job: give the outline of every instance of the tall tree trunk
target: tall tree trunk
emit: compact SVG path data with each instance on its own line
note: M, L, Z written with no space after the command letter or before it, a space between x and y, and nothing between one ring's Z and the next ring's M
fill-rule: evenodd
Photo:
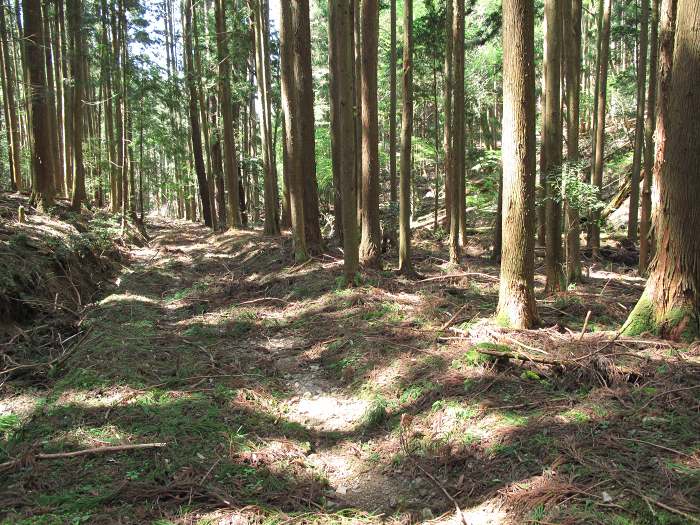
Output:
M454 102L452 116L452 133L453 137L450 158L451 177L450 190L452 194L450 228L450 263L459 264L461 257L460 241L461 209L465 204L460 204L462 193L461 189L465 166L464 135L464 66L465 62L464 51L464 0L453 0L452 49L453 53L452 66L452 89Z
M397 125L396 121L397 105L397 76L396 72L397 64L397 11L396 0L390 0L390 72L389 70L390 94L389 125L389 164L390 186L390 203L397 203L397 178L396 155L396 145Z
M53 172L50 130L49 124L48 89L44 66L43 43L44 43L41 4L40 0L23 0L25 56L30 96L29 104L30 108L33 146L32 151L32 198L40 208L47 210L53 203L55 190L53 184L54 178Z
M7 30L5 18L5 6L3 1L0 5L0 61L2 85L6 127L9 164L13 189L24 191L21 168L20 137L20 123L17 113L17 102L15 96L15 70L13 66L13 57L11 56L9 42L10 35Z
M379 218L379 174L377 76L377 63L379 24L379 11L378 0L363 0L361 17L363 26L362 31L362 68L361 83L362 117L362 235L360 247L360 260L365 266L377 268L381 265L381 238Z
M352 86L352 77L354 73L354 52L352 44L353 26L353 17L350 0L331 0L330 7L337 25L330 34L331 45L335 45L338 52L337 60L339 124L340 133L339 140L342 145L340 149L341 156L340 169L343 221L344 269L346 284L351 287L358 269L359 257L357 230L355 183L354 118L353 110L354 102Z
M445 174L445 196L446 226L448 231L451 231L452 195L452 181L453 147L452 143L453 139L452 107L453 93L452 84L453 78L452 65L453 55L452 27L453 19L453 5L452 0L447 0L446 11L446 17L445 36L446 44L443 79L444 77L444 94L443 98L444 114L443 148L445 152L443 170Z
M43 45L48 91L48 103L49 111L48 118L49 132L51 139L51 147L54 178L54 187L57 193L61 193L64 187L63 174L59 160L58 137L57 127L56 90L54 82L54 72L51 41L51 35L49 19L50 15L49 10L51 6L51 2L47 2L43 7L43 21L44 27L43 31L44 39Z
M54 73L56 89L54 98L56 107L56 133L58 152L58 164L57 168L60 172L61 190L64 194L68 195L67 176L67 161L65 157L65 134L64 121L66 117L65 109L64 86L64 75L65 77L63 49L64 47L59 18L60 20L61 0L54 0L54 18L51 25L53 29L53 37L51 42L53 53Z
M221 107L223 130L224 151L223 155L225 176L228 188L228 226L235 228L239 227L241 223L239 204L239 192L237 155L233 124L233 114L231 98L231 61L226 29L226 0L215 0L217 56L219 67L219 94Z
M542 148L544 156L543 172L546 184L546 218L547 224L545 261L546 291L558 291L562 289L563 281L561 246L561 202L557 194L557 180L562 161L562 131L560 85L562 28L560 2L566 0L545 0L545 106L543 122L544 127Z
M337 46L337 38L333 38L332 34L335 30L336 24L337 9L333 8L332 4L335 0L329 0L328 32L329 36L328 54L329 62L329 88L330 110L330 131L333 189L334 234L339 240L343 238L341 180L341 168L340 161L341 155L339 103L338 84L339 75L338 70L338 59L340 51Z
M534 253L536 216L535 203L536 155L535 75L534 66L534 8L530 0L503 0L503 113L502 136L503 166L503 211L502 226L503 236L498 316L503 323L518 328L530 328L537 323L537 312L534 291Z
M84 61L83 48L82 21L82 0L67 0L70 32L72 69L74 82L73 89L72 120L73 142L73 182L71 208L75 211L80 211L82 204L86 201L85 178L82 137L83 125L84 71L82 66Z
M192 0L185 0L184 13L184 49L185 55L184 59L186 70L186 77L189 94L189 110L192 146L195 168L202 206L203 217L206 226L213 227L213 222L209 187L207 182L203 151L199 109L195 73L193 49Z
M300 146L302 183L304 187L303 197L304 213L304 226L307 250L314 255L322 252L322 240L320 228L320 219L319 202L316 169L314 99L311 54L311 38L309 0L292 0L295 25L294 54L294 73L296 85L299 93L299 121L301 125L301 139Z
M222 143L222 135L218 121L219 120L218 101L216 95L212 94L210 97L210 114L212 135L211 156L212 171L211 176L215 184L216 189L217 219L217 228L223 231L227 225L227 217L224 175Z
M649 15L649 0L641 0L641 5L637 78L636 112L635 129L635 138L632 169L627 238L631 241L636 242L638 235L638 223L640 188L640 177L644 144L644 126L646 87L647 59Z
M399 272L405 275L412 275L414 272L411 257L411 229L410 225L411 211L411 163L413 123L413 0L404 0L403 13L403 30L404 34L403 53L403 82L402 119L400 157L399 208Z
M269 47L269 13L266 0L250 0L254 21L256 68L256 77L262 109L262 119L260 123L262 142L264 173L264 199L265 215L264 230L267 235L279 235L279 211L277 177L273 142L271 108L271 90Z
M592 164L592 184L600 189L603 182L603 169L606 117L607 88L610 42L610 21L612 0L602 0L604 4L599 45L599 65L597 85L598 89L596 94L597 102L597 109L595 129L595 155ZM591 215L591 224L589 230L589 244L593 250L594 254L598 254L600 247L600 227L598 223L600 216L600 211L594 211Z
M646 100L646 111L644 157L644 177L641 198L640 238L639 263L639 271L641 275L646 275L650 259L651 235L652 182L653 178L652 174L654 161L654 136L656 120L656 94L658 79L658 44L659 10L660 0L652 0L652 7L650 21L650 46L649 67L650 71L648 89Z
M697 175L700 157L700 92L697 88L697 80L700 76L700 0L678 0L676 33L670 78L663 78L659 92L662 105L667 103L666 137L665 148L656 151L661 154L655 194L655 222L657 247L644 293L625 324L624 332L633 336L648 332L676 339L691 341L700 337L700 238L697 234L700 229L700 214L697 207L697 197L700 193L700 179ZM662 75L668 72L663 69L667 66L668 35L664 26L661 33L662 45L661 49ZM663 80L671 80L670 85Z
M110 23L112 31L112 80L114 95L114 145L116 150L115 154L116 164L114 168L116 181L116 207L111 211L116 212L122 210L123 194L123 185L122 176L125 159L123 144L123 91L122 87L123 81L122 75L123 71L121 64L121 48L119 26L117 19L117 5L112 2L110 16ZM71 135L66 131L67 153L67 159L72 158L68 153L69 149L68 138ZM66 120L67 125L70 126L67 118ZM69 96L65 100L70 101Z
M302 140L300 99L299 92L295 77L295 38L296 32L293 2L281 2L280 50L281 64L281 80L282 102L284 118L284 174L285 184L289 193L289 207L291 218L295 262L302 262L308 258L306 243L304 213L304 188L301 156L302 152Z
M362 72L361 63L362 59L361 54L361 32L362 26L360 16L362 0L355 0L351 6L353 13L353 37L354 59L353 94L355 102L355 175L356 200L358 227L361 232L362 210L362 109L361 94Z
M575 166L579 160L579 139L580 121L579 117L580 101L581 57L581 29L582 7L581 0L562 0L564 8L564 32L565 62L567 121L567 159L570 165L567 171L569 177L580 177L571 166ZM580 244L580 218L577 203L572 204L568 198L565 202L566 212L565 221L566 255L566 283L578 283L581 279Z

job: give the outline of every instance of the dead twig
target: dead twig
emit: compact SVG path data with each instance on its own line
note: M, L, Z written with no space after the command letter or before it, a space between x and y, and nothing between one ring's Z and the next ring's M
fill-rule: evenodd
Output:
M498 281L498 278L491 275L477 272L463 272L465 273L454 274L450 274L433 277L419 280L418 282L421 283L454 278L457 278L475 276L481 277L495 281Z
M588 324L591 316L591 310L588 310L587 314L586 315L582 329L582 330L579 337L579 341L582 341L587 329Z
M459 315L460 314L470 305L468 304L464 304L458 311L453 314L449 320L440 327L440 331L443 331L450 327Z
M280 302L284 304L289 304L289 301L287 301L283 299L272 297L263 297L265 298L261 298L245 301L238 304L241 305L245 305L252 304L260 302L269 301L275 301Z
M167 446L167 443L145 443L141 444L123 445L101 447L97 447L70 452L54 453L42 453L36 454L27 458L14 460L2 463L0 463L0 471L14 468L26 463L36 460L53 460L77 457L87 455L113 453L125 451L138 450L156 448L161 448Z
M639 443L654 447L686 457L693 458L693 456L689 454L661 445L651 442L639 439L619 437L616 437L616 439L621 440Z

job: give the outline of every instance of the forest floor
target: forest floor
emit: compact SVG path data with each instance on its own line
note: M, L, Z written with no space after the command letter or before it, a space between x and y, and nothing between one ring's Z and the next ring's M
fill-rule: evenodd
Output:
M425 232L416 241L415 258L421 277L411 281L390 271L366 272L358 288L341 288L342 260L337 248L300 266L292 263L289 237L269 238L256 231L216 234L184 221L151 221L147 225L153 240L143 247L130 246L122 267L94 301L78 310L73 336L50 365L0 378L0 483L0 522L8 524L90 523L309 524L371 523L566 524L683 524L700 522L700 348L648 338L630 339L616 333L644 286L633 270L605 262L586 262L587 282L565 293L545 297L540 274L537 289L543 328L529 331L503 330L492 319L498 292L498 271L476 239L459 270L446 264L446 242ZM126 444L163 443L156 448L47 459L36 455ZM32 338L32 331L25 326L12 345Z

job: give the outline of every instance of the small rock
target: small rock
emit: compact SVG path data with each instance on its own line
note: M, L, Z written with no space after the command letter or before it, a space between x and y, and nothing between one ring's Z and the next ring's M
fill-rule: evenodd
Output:
M613 501L613 499L611 495L605 491L603 491L602 494L602 498L604 502L605 503L609 503Z
M430 520L434 519L434 516L432 510L428 508L423 508L421 511L421 515L422 519L426 520Z
M343 495L347 494L348 490L347 486L341 485L337 487L336 492L339 494Z
M306 399L310 399L312 396L311 392L307 391L303 394L303 397Z

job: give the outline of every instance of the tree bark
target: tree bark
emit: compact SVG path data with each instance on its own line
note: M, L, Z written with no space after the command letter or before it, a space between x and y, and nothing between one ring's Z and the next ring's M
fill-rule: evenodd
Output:
M207 181L203 152L202 139L195 74L193 50L192 0L185 0L184 12L184 49L185 55L184 59L186 70L186 78L189 94L189 111L193 157L202 206L202 212L204 220L206 226L213 228L213 221L209 188Z
M663 104L667 103L666 136L665 147L656 152L661 154L655 196L656 255L650 267L650 274L643 295L625 324L623 332L633 335L649 332L666 337L691 341L700 337L700 238L697 234L700 229L700 215L697 205L697 197L700 193L700 178L696 175L700 162L700 92L697 88L697 80L700 76L700 0L678 0L676 33L670 78L663 78L659 93ZM662 76L667 65L668 28L664 27L661 34Z
M304 211L304 190L302 166L302 135L300 115L301 109L299 89L296 83L295 72L295 39L296 31L293 1L281 2L280 50L281 60L281 85L282 103L284 118L284 159L285 183L288 189L295 262L301 262L309 258L306 246Z
M451 178L450 185L450 191L452 195L450 219L450 263L459 264L461 258L460 235L462 209L464 204L460 202L462 195L462 187L464 176L465 161L464 140L464 67L465 63L464 48L464 23L465 13L463 0L453 0L452 49L453 53L452 66L452 85L453 101L452 124L452 145L450 157Z
M451 37L453 18L453 5L452 0L447 0L446 11L446 24L445 28L446 38L446 43L444 67L444 97L443 101L444 111L443 147L445 152L444 162L445 184L445 198L446 220L447 231L451 231L451 216L452 210L451 206L452 198L452 158L453 154L452 143L452 105L453 91L452 87L453 75L452 71L453 67L453 42Z
M413 0L404 0L403 27L404 36L403 55L403 88L400 163L399 204L399 272L405 275L410 275L414 273L411 257L411 231L410 227L411 207L411 144L413 129Z
M579 117L580 103L581 53L581 29L582 7L581 0L563 0L564 10L564 29L566 93L567 117L567 159L570 165L575 165L579 160L579 139L580 121ZM578 208L567 199L565 203L566 211L565 219L566 257L566 283L577 283L581 281L580 242L580 220ZM580 177L581 174L573 173L570 167L568 171L570 177Z
M30 98L32 138L33 142L32 155L32 197L40 209L47 210L53 203L55 191L53 184L54 178L53 172L50 129L49 125L48 90L44 66L43 43L44 43L41 4L40 0L23 0L25 56L29 94Z
M335 30L331 32L332 45L335 44L338 51L337 74L339 121L340 137L340 169L343 221L344 275L347 285L352 286L358 269L359 257L357 230L357 215L355 188L355 127L353 107L355 102L352 87L352 77L354 73L354 50L352 45L353 23L351 0L330 0L330 7L336 22Z
M17 104L14 87L15 81L15 72L9 44L10 35L7 30L5 18L5 6L0 3L0 61L3 95L8 151L8 159L11 177L12 188L20 192L24 190L21 168L20 135L20 124L17 112Z
M597 109L595 131L595 154L592 166L592 184L601 189L603 181L603 168L606 119L607 86L609 62L610 40L610 21L612 0L602 0L604 4L599 45L599 65L597 85L598 89L596 94L597 102ZM589 232L589 246L593 249L593 253L597 254L600 248L600 226L598 222L600 218L599 210L591 213L591 222Z
M85 173L83 155L83 120L84 76L83 64L84 60L82 25L82 0L68 0L67 4L70 30L72 71L74 80L73 91L72 117L73 171L73 181L71 207L74 211L79 212L82 204L86 201L85 178Z
M649 66L650 72L646 103L645 138L643 162L644 162L644 175L641 199L640 238L639 263L639 275L646 275L650 258L651 238L651 226L652 190L654 154L654 135L656 119L656 94L658 79L658 52L659 0L652 0L652 6L650 20L650 43Z
M222 119L224 148L223 153L224 169L228 190L227 198L228 206L228 226L234 228L240 227L241 223L239 204L239 192L237 155L233 125L233 114L231 98L231 61L226 29L226 0L215 0L217 56L219 67L219 93Z
M558 180L562 162L562 135L561 102L560 94L562 33L561 4L564 0L545 0L545 104L543 122L544 129L542 146L544 158L542 169L546 185L546 248L545 257L546 291L555 292L563 288L561 225L561 201Z
M396 73L397 63L397 33L396 29L397 21L397 11L396 0L390 0L390 72L389 70L390 94L389 127L389 147L390 203L397 203L397 178L396 155L396 145L397 125L396 121L397 105L397 77Z
M301 127L300 138L301 172L303 185L304 227L307 250L312 254L319 254L322 250L322 238L320 228L320 219L318 189L316 174L314 99L311 54L311 38L309 0L292 0L295 32L294 47L294 75L299 97L299 120Z
M329 27L329 43L328 47L329 69L330 128L331 153L333 182L333 197L334 231L335 236L342 242L343 238L341 180L340 122L339 91L338 81L339 77L338 66L338 59L340 51L337 46L337 39L333 36L337 26L337 9L332 6L334 0L329 0L329 15L328 19Z
M379 167L378 134L377 65L379 22L378 0L362 0L362 61L361 90L362 110L361 114L362 128L362 233L360 248L360 259L363 265L374 268L381 267L381 238L379 218Z
M518 328L530 328L537 323L537 312L534 291L534 257L536 216L535 203L536 153L536 137L534 49L534 5L527 0L503 0L503 110L502 139L503 161L503 211L502 228L503 236L498 316L503 323Z
M262 119L260 123L262 142L264 173L264 206L265 210L264 227L265 233L269 235L278 235L280 231L279 222L279 203L277 179L273 142L270 89L271 91L269 44L269 15L267 0L249 0L254 21L255 46L256 80L262 108Z
M631 241L636 242L638 238L640 186L640 176L644 143L644 126L646 87L647 59L649 14L649 0L641 0L639 44L637 75L636 112L635 127L635 138L632 169L627 238Z

